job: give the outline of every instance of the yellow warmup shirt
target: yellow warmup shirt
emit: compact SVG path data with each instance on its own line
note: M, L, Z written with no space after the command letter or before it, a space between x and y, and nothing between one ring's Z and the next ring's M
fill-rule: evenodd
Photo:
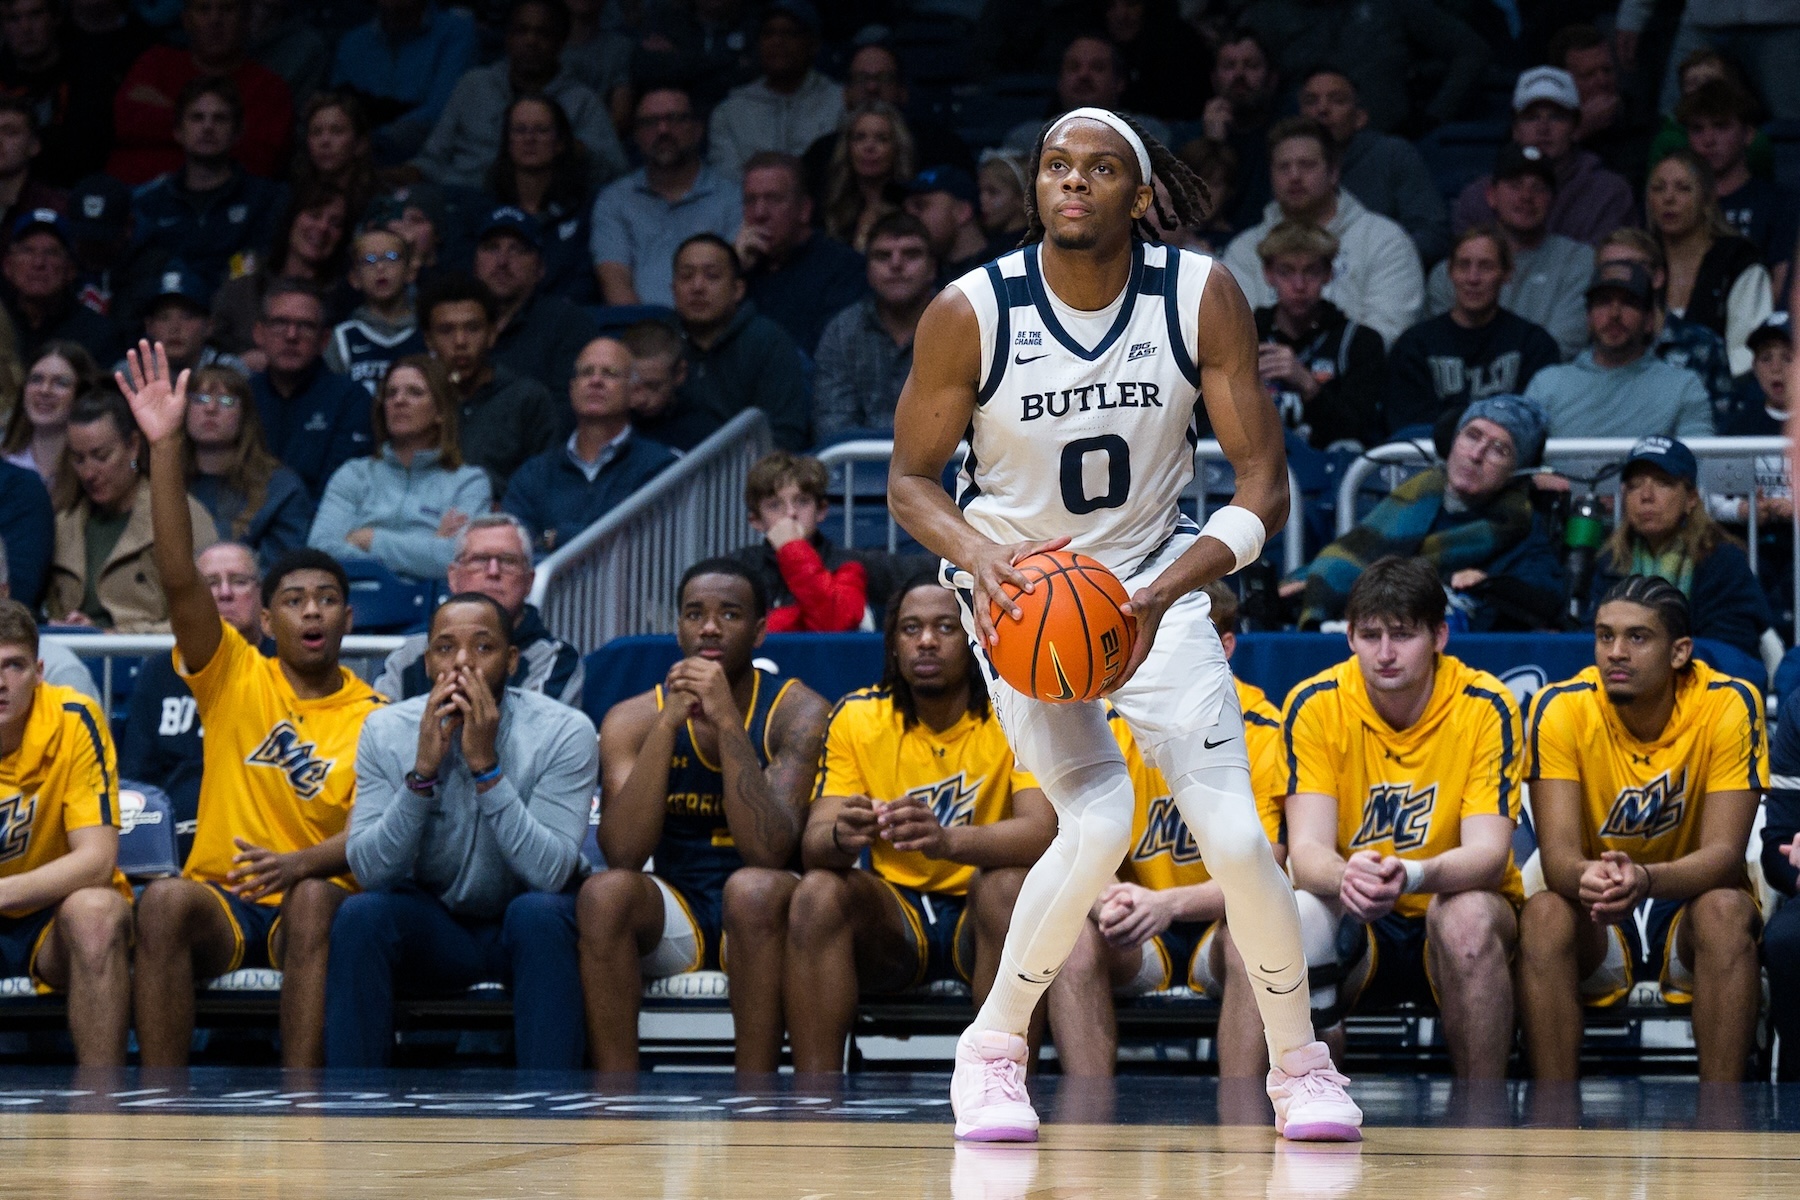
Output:
M1578 781L1583 799L1583 855L1591 859L1608 849L1626 852L1638 863L1666 863L1688 855L1700 846L1701 806L1708 793L1768 788L1767 745L1763 706L1753 686L1696 661L1678 679L1674 711L1660 739L1642 743L1624 728L1606 695L1599 670L1591 666L1569 680L1543 688L1534 699L1529 730L1529 778Z
M1132 844L1121 870L1121 879L1154 890L1204 883L1211 880L1196 842L1179 813L1164 775L1145 759L1122 716L1110 711L1109 723L1124 755L1136 796ZM1252 782L1259 817L1272 843L1279 844L1284 834L1285 772L1283 768L1279 713L1259 688L1239 680L1235 683L1243 715Z
M1395 730L1375 711L1355 657L1301 682L1289 695L1282 723L1290 794L1323 794L1337 799L1339 810L1337 851L1345 857L1365 849L1410 860L1425 860L1461 846L1460 823L1465 816L1492 815L1518 819L1523 768L1522 721L1511 691L1493 675L1472 669L1452 656L1439 654L1430 701L1420 719L1406 730ZM1501 892L1518 905L1524 901L1520 875L1509 854ZM1411 918L1425 915L1430 896L1410 893L1399 899L1394 912Z
M68 831L119 823L116 757L105 716L93 700L73 689L38 682L20 748L0 760L0 876L15 876L37 869L69 853ZM128 900L132 893L122 874L115 868L111 882ZM1 915L21 918L30 912L6 910Z
M210 662L198 673L188 673L175 651L175 665L192 690L206 734L195 838L184 872L185 878L224 885L237 850L235 838L280 854L310 848L345 830L354 798L356 751L364 719L385 701L346 668L340 667L342 686L330 696L308 700L298 699L275 658L265 657L222 620L222 641ZM281 894L264 897L259 903L279 905ZM334 881L355 886L347 873Z
M908 728L887 689L869 688L850 693L835 706L828 723L823 763L814 798L866 795L879 803L910 796L924 800L944 827L990 824L1011 817L1013 795L1038 786L1033 776L1018 767L996 716L980 718L969 712L941 733L918 721ZM932 859L916 851L902 852L878 837L869 851L874 871L889 882L926 893L965 895L977 869L972 866Z

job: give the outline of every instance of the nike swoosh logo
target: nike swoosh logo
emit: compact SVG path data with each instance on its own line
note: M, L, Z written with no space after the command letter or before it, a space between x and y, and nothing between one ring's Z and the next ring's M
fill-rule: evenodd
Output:
M1273 995L1286 995L1296 991L1306 980L1304 974L1300 980L1285 988L1279 988L1264 981L1263 985L1266 992ZM1259 972L1265 979L1288 969L1286 966L1272 969L1262 964L1258 964Z
M1046 353L1028 358L1020 355L1015 355L1014 361L1015 365L1024 365L1050 356Z
M1226 738L1218 741L1203 740L1203 748L1209 750L1221 746L1235 739L1232 738Z
M1049 698L1055 701L1066 702L1075 698L1075 694L1067 678L1053 643L1050 650L1053 669L1060 691L1055 697Z

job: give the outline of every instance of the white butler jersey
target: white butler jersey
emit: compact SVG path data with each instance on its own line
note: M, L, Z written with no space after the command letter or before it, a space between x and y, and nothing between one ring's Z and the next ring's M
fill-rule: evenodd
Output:
M971 526L998 543L1071 537L1071 550L1092 556L1123 577L1156 551L1184 521L1177 502L1193 475L1200 393L1197 354L1199 305L1212 259L1173 247L1135 241L1128 284L1109 308L1091 313L1071 309L1050 291L1042 275L1037 244L1013 251L953 282L978 315L983 366L968 456L958 478L956 498Z

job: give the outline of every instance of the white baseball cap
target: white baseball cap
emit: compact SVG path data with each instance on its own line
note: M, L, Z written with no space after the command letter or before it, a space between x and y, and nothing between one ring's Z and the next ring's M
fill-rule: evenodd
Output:
M1521 112L1534 102L1549 101L1573 112L1580 112L1580 97L1572 76L1568 71L1550 66L1541 66L1527 70L1520 75L1515 86L1512 103L1515 114Z

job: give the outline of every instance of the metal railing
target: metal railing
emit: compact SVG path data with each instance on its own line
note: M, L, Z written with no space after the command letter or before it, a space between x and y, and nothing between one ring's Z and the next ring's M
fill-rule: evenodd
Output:
M817 456L828 469L843 468L842 545L846 548L855 548L854 516L858 498L856 479L858 464L880 464L880 478L885 479L894 444L891 439L860 439L841 442L818 451ZM890 513L886 521L886 548L889 553L897 553L900 526ZM951 457L951 468L959 471L968 452L967 442L959 442Z
M893 449L892 439L861 439L838 443L817 452L817 457L829 468L843 468L842 544L847 548L854 547L854 514L857 501L856 472L858 463L879 463L884 477ZM1304 541L1304 516L1297 479L1289 468L1290 505L1284 543L1284 575L1300 570L1306 560ZM1230 465L1216 441L1207 440L1197 444L1195 478L1184 495L1198 499L1202 522L1205 517L1205 499L1211 468ZM898 525L890 512L887 518L887 549L891 554L898 546ZM966 443L959 443L951 461L959 470L968 449Z
M101 672L97 683L101 690L104 712L113 712L115 658L136 659L158 654L167 655L174 647L174 637L168 634L61 634L45 632L41 640L62 646L82 659L101 659ZM341 658L349 660L381 660L401 646L406 639L399 635L351 635L344 638L341 647Z
M1758 437L1699 437L1682 440L1698 460L1700 471L1698 486L1702 496L1714 493L1755 496L1759 460L1777 459L1786 480L1788 439L1778 436ZM1356 502L1365 482L1378 471L1392 468L1387 484L1391 491L1412 468L1428 466L1437 461L1434 448L1424 443L1395 442L1373 448L1351 463L1344 471L1337 502L1337 535L1347 534L1358 519ZM1592 478L1602 467L1621 463L1638 440L1634 438L1554 438L1547 441L1543 457L1545 465L1576 478ZM1758 568L1758 524L1755 503L1748 505L1746 539L1751 570ZM1792 556L1796 594L1800 594L1800 552ZM1796 509L1792 526L1796 544L1800 547L1800 509ZM1616 502L1622 481L1615 475L1610 483ZM1800 641L1800 612L1796 610L1795 637Z
M674 627L675 589L681 573L696 561L742 547L757 537L746 522L743 495L747 471L773 446L768 421L759 409L744 411L593 525L539 563L529 601L538 607L549 630L585 653L620 635L669 632Z

